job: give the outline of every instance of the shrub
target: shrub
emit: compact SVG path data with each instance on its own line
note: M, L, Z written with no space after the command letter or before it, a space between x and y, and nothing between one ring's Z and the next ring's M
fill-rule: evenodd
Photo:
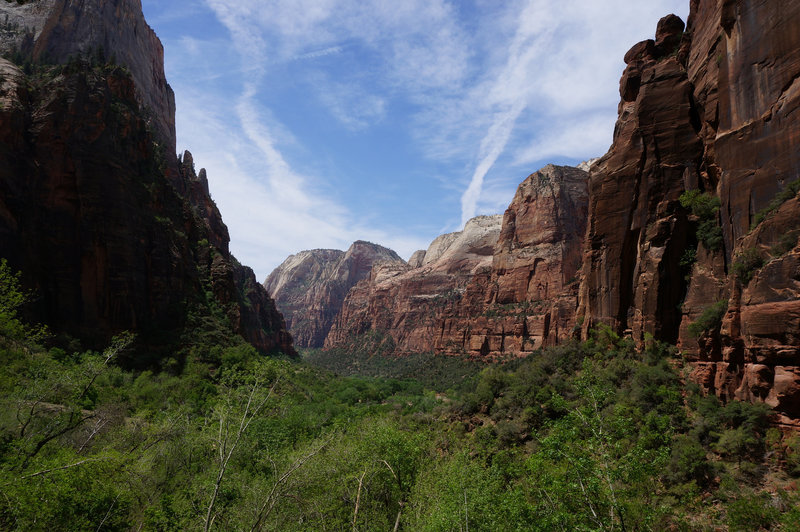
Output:
M783 234L775 245L771 247L770 254L774 257L780 257L794 248L797 243L798 235L800 235L800 230L794 230L787 233Z
M696 234L698 239L709 250L716 251L722 249L723 239L722 229L719 225L718 220L718 214L720 207L720 202L719 198L707 193L704 193L699 190L691 190L683 193L680 198L680 202L683 207L690 210L693 214L699 218L699 223Z
M12 340L36 342L44 338L48 332L44 326L31 327L26 325L19 319L18 312L30 299L30 294L24 291L21 284L21 272L14 272L3 257L0 261L0 335Z
M689 334L694 338L698 337L704 332L716 329L721 325L722 319L727 310L727 300L721 300L706 308L696 320L689 325L688 330Z
M771 214L775 211L785 202L795 197L800 189L800 179L790 182L785 189L778 193L766 207L758 212L755 216L750 229L754 228L766 219Z
M785 446L785 453L787 470L791 476L800 477L800 435L795 435L787 439Z
M680 260L679 264L682 269L686 269L691 270L692 266L696 262L697 258L695 249L686 249L683 253Z
M707 220L700 223L697 230L697 239L708 249L712 251L719 251L722 247L724 241L721 227L718 224L716 220Z
M757 450L761 447L761 442L752 431L743 426L733 429L729 429L722 432L714 448L718 453L729 458L736 459L739 464L744 459L754 455Z
M733 266L733 271L736 277L743 285L747 285L752 279L756 271L760 269L764 264L764 260L759 253L757 249L753 248L747 248L741 252L735 260Z
M716 216L720 207L720 199L710 194L704 193L699 190L684 191L679 200L682 206L688 209L702 220L710 219Z
M764 494L756 496L745 496L734 501L727 507L728 519L728 523L731 530L738 531L742 531L768 529L777 521L780 516L780 512L769 503L768 496Z
M706 459L706 451L698 441L686 435L679 435L673 442L670 459L665 474L666 480L673 484L683 484L693 481L702 486L707 486L714 473L712 464Z

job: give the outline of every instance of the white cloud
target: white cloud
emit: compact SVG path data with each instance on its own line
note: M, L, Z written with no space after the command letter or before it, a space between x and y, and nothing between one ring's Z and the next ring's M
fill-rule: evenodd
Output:
M212 196L219 206L232 233L231 250L244 263L254 267L260 281L289 254L304 249L336 247L344 250L356 239L364 239L385 245L405 256L427 244L427 239L399 233L395 234L360 224L343 207L325 199L324 195L309 194L311 180L292 171L277 148L275 140L263 125L270 119L260 116L246 92L235 106L242 125L241 134L231 129L226 109L220 109L213 97L187 89L182 92L185 108L190 111L182 114L178 127L185 131L183 139L191 146L197 166L207 168Z
M600 112L558 117L549 123L541 123L540 134L523 148L519 149L514 155L513 165L518 166L526 166L539 161L561 158L578 159L586 159L603 155L611 145L613 133L613 125L616 115L609 112Z
M304 53L299 55L294 58L297 60L302 60L315 59L335 54L341 53L345 48L344 46L331 46L325 48Z
M386 100L374 94L367 92L360 84L350 83L342 83L326 79L319 82L325 88L318 91L318 96L320 100L326 107L333 117L340 121L345 127L352 131L363 130L378 122L385 116Z
M224 42L185 37L174 61L183 79L172 81L178 95L178 139L193 149L198 166L207 166L213 194L231 231L233 251L262 277L288 254L312 247L347 247L354 239L367 239L392 247L404 256L426 245L436 234L419 235L407 220L375 220L376 211L362 212L358 206L347 209L329 183L344 176L327 176L321 166L296 155L308 148L274 116L262 97L277 83L297 83L313 89L313 98L327 114L318 120L335 119L353 134L364 134L391 119L395 102L401 101L408 112L402 122L420 157L443 166L431 174L432 188L453 198L448 204L461 207L461 224L477 212L503 208L502 195L549 158L564 157L578 159L601 155L610 143L618 96L617 87L624 52L638 40L653 36L657 19L671 10L685 16L686 0L639 1L635 0L512 0L500 3L484 0L463 3L452 0L360 0L204 0L232 37L233 47ZM457 212L443 212L425 227L458 224ZM275 79L290 69L306 68L297 80ZM478 17L464 15L465 9L477 9ZM214 85L195 86L200 81Z
M462 221L476 214L483 191L484 178L506 148L514 130L529 137L520 151L512 155L512 165L540 163L551 157L585 158L602 155L608 149L616 116L614 103L618 99L617 88L624 52L638 40L653 36L658 17L664 14L662 5L621 0L602 2L579 0L530 0L518 16L515 36L507 46L505 67L476 91L478 101L484 101L483 109L494 116L481 142L480 156L469 184L462 196ZM526 108L536 115L535 127L514 127L518 116ZM649 21L643 28L641 21Z

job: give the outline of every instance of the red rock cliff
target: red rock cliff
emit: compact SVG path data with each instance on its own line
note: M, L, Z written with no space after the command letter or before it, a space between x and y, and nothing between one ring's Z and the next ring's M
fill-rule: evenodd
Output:
M179 161L165 145L171 135L156 124L152 108L145 110L148 94L163 102L158 79L164 79L160 44L145 24L137 1L113 2L32 2L19 8L43 8L45 24L34 43L59 43L58 50L84 35L77 28L91 20L90 37L80 43L92 42L93 36L110 36L120 27L134 24L138 36L116 50L118 59L126 56L118 51L129 45L128 54L158 71L155 97L137 83L133 71L103 63L96 58L73 60L63 65L52 64L55 54L48 54L46 64L34 63L31 76L7 60L0 61L0 252L14 268L22 270L26 284L39 294L32 316L50 325L54 331L78 337L93 347L103 345L110 336L124 329L137 332L147 354L159 356L176 347L175 342L193 342L183 331L223 320L230 334L238 333L263 351L294 353L290 337L274 304L248 268L242 266L228 253L228 232L209 193L204 170L197 175L189 152ZM52 19L55 8L66 10ZM175 120L171 113L161 125Z
M439 236L424 253L416 253L414 263L418 267L389 265L374 267L370 279L361 282L351 290L325 343L326 347L343 346L369 331L379 331L391 337L398 353L434 351L441 354L483 357L516 356L530 352L543 345L555 345L573 334L582 241L587 213L587 173L574 168L549 165L524 180L504 216L480 217L467 223L463 232Z
M440 336L440 329L437 325L437 317L442 310L460 297L476 272L490 267L492 253L500 228L500 216L481 216L468 221L463 231L440 236L428 247L422 267L412 268L405 264L379 264L373 267L370 277L356 284L350 291L325 341L325 348L344 346L368 331L377 331L391 336L398 352L430 352Z
M405 266L405 262L393 251L384 247L364 241L356 241L346 252L320 249L301 252L288 258L268 276L264 285L285 317L296 345L303 347L322 347L334 319L341 309L345 296L355 284L368 276L375 263L388 263Z
M800 176L800 51L800 7L797 3L751 2L735 0L693 0L686 33L676 16L660 20L655 40L636 44L626 56L627 67L621 79L619 117L611 150L591 168L589 226L584 253L584 278L579 305L585 328L603 322L622 332L627 330L641 343L648 333L659 339L677 343L694 358L694 378L708 390L726 398L765 400L788 419L800 419L800 301L797 269L799 217L795 180ZM702 220L689 204L681 204L681 194L696 189L720 207ZM713 319L713 304L727 313L720 319Z

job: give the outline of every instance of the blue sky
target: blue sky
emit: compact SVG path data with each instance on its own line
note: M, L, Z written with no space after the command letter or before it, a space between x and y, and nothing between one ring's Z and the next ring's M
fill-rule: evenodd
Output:
M313 248L346 249L353 240L364 239L390 247L406 258L441 233L458 230L473 215L503 213L520 181L546 163L574 164L603 154L610 146L619 98L618 87L625 52L636 42L653 36L658 18L672 12L687 20L689 0L220 0L142 0L145 17L164 43L167 77L176 94L178 150L190 149L198 168L207 167L211 192L230 230L232 253L255 270L260 281L290 254Z

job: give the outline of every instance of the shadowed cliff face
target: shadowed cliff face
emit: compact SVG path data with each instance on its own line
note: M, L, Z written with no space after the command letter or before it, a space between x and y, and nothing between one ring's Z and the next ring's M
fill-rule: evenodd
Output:
M694 378L708 390L724 398L763 400L779 410L785 422L800 418L799 285L795 266L800 214L791 183L800 177L800 80L800 5L764 2L693 0L686 33L676 16L666 17L660 22L655 40L638 43L626 56L627 67L621 79L619 117L611 150L591 169L589 223L584 254L584 281L581 287L579 314L584 317L584 330L603 322L643 343L646 334L678 344L694 359ZM710 222L721 237L715 246L704 240L700 219L678 199L684 192L699 189L720 203ZM717 302L728 307L721 320L709 320L709 308ZM709 323L705 331L697 324Z
M6 60L0 60L1 93L0 128L0 249L38 295L34 316L57 332L69 333L96 347L121 330L137 331L145 345L157 346L179 336L189 312L204 314L212 306L221 307L232 328L262 350L292 352L291 341L273 304L247 268L241 267L227 251L228 233L201 177L196 176L187 151L177 174L191 194L180 196L166 177L167 157L142 116L131 77L118 67L94 67L85 63L40 68L30 77Z
M345 296L354 285L368 276L374 264L383 263L405 266L405 262L392 250L365 241L357 241L345 252L337 250L319 250L304 251L290 257L270 274L263 285L273 298L286 319L296 345L303 347L322 347L334 319L341 309Z
M584 259L585 278L581 290L581 298L585 311L584 331L602 322L620 331L630 329L637 340L642 341L647 333L667 341L676 342L680 323L678 311L685 289L678 265L690 238L689 220L679 201L682 192L698 183L702 157L702 143L698 137L696 111L692 103L692 89L680 56L679 43L683 24L675 17L665 17L659 25L660 40L640 42L625 57L627 66L620 83L621 102L612 147L593 167L590 181L589 222Z
M549 165L524 180L504 216L480 217L467 223L465 231L439 236L425 252L417 252L409 266L381 265L374 267L369 279L361 282L350 291L325 343L326 348L346 346L368 331L377 331L390 335L398 353L432 351L443 354L490 358L522 355L544 345L555 345L571 337L574 325L582 236L585 231L587 207L587 173L578 169Z
M192 256L191 240L184 222L191 214L160 175L164 157L148 131L145 121L140 118L132 81L119 69L108 71L89 67L53 68L31 80L10 63L0 59L0 71L6 80L0 122L1 147L0 184L2 192L0 248L14 266L21 269L37 290L44 321L58 331L68 331L82 338L105 338L117 330L162 327L168 331L181 325L182 295L200 288L193 263L182 258Z
M38 299L30 316L51 326L54 331L76 336L95 348L123 329L138 332L146 359L131 362L148 363L193 340L187 329L221 327L227 337L238 333L263 352L295 353L280 314L250 269L239 264L228 252L229 233L209 193L205 170L196 173L190 152L174 157L174 100L164 77L162 45L144 20L139 0L40 0L23 4L0 3L0 16L9 15L9 22L2 32L1 46L26 63L25 72L7 60L0 60L0 248L13 267L22 270L27 286L37 289Z

